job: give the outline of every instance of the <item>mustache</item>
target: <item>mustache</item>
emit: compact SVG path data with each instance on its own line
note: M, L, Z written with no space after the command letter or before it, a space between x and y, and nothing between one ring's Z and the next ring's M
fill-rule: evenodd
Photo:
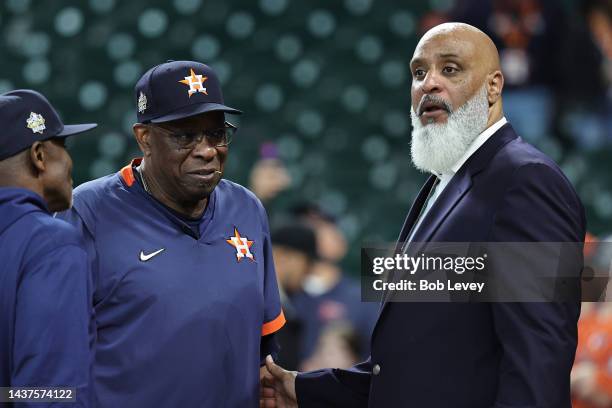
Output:
M443 108L450 115L453 111L451 103L441 97L435 95L425 94L419 103L416 111L418 116L422 115L424 111L424 104L432 104L437 105Z

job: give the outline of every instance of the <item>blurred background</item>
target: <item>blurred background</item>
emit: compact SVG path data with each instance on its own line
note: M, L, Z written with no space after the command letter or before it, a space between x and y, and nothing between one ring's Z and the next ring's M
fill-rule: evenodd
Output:
M487 32L499 47L505 79L504 104L506 115L519 134L556 160L576 187L586 207L591 240L606 238L612 229L612 0L433 0L425 1L339 0L335 1L245 0L206 1L200 0L106 0L56 1L0 0L0 93L17 88L33 88L44 93L60 110L65 121L95 121L101 124L95 136L74 139L70 149L73 156L75 185L116 171L140 154L130 132L137 107L132 87L144 71L168 59L194 59L211 65L221 78L226 102L246 113L231 120L241 128L231 147L225 177L251 188L265 202L274 232L279 274L287 310L294 311L293 327L284 343L295 346L286 361L299 368L349 364L367 354L367 336L376 317L377 305L359 303L359 286L353 278L359 274L359 250L363 242L391 242L396 238L407 210L425 178L410 164L410 73L407 66L419 37L431 26L447 21L464 21ZM576 403L586 407L612 407L612 317L608 306L588 307L589 325L580 347L575 380ZM294 240L296 228L303 239Z

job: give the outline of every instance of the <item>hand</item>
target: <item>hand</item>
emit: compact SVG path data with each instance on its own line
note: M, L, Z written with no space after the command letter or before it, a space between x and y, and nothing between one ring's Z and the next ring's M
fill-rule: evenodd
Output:
M265 372L260 376L261 382L260 408L298 408L295 387L295 379L298 372L285 370L275 364L271 356L267 356L266 361Z
M255 165L250 176L250 189L263 202L269 201L276 197L281 192L288 188L291 184L291 176L282 162L277 159L260 159Z

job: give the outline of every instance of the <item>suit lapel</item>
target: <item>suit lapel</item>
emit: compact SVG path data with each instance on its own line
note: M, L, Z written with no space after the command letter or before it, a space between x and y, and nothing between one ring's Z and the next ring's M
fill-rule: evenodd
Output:
M396 252L402 248L402 244L407 240L414 225L416 223L426 201L430 191L435 181L435 176L431 175L426 181L420 190L415 201L413 203L401 229L399 237L398 237L395 249Z
M458 172L451 180L435 202L421 223L419 229L415 232L412 242L425 242L430 240L441 224L452 211L456 204L460 201L471 186L471 176L466 172Z
M484 169L499 150L507 144L518 137L509 123L501 128L471 156L451 180L421 223L413 238L412 242L423 242L430 241L443 222L469 190L472 184L472 177ZM435 179L432 175L421 189L417 198L412 206L404 223L395 248L396 252L402 247L402 243L407 239L412 227L416 221ZM388 302L388 296L384 296L378 319L375 325L372 336L374 336Z
M412 230L420 215L426 203L436 179L435 175L430 175L420 190L408 213L400 232L400 234L396 242L394 253L400 253L405 243L408 239ZM387 302L389 294L385 293L382 299L380 311ZM388 276L389 281L394 281L394 274L392 273Z
M424 218L415 232L411 242L420 243L428 241L433 235L440 225L469 189L471 185L471 180L469 175L464 175L457 181L458 172L448 184ZM422 209L426 202L428 196L436 177L432 175L421 189L417 198L411 208L408 217L407 217L395 247L395 253L401 253L414 225L417 221ZM386 305L391 294L386 292L382 298L381 313ZM411 246L409 253L420 252L420 246L413 248ZM394 281L399 277L394 273L389 274L389 280Z

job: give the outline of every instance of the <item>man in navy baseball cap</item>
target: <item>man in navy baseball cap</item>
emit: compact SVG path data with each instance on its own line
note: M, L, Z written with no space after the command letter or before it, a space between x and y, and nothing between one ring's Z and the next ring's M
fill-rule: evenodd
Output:
M0 160L7 158L31 146L37 141L42 141L54 138L62 138L96 128L97 124L64 125L56 111L47 99L41 94L32 90L22 89L8 92L0 96L0 124L2 131L0 135Z
M97 338L93 371L96 406L101 408L123 406L136 408L156 406L199 407L255 407L258 401L260 366L264 356L277 350L273 334L286 323L281 309L267 217L264 208L256 197L242 186L222 178L230 143L236 128L226 121L225 115L241 113L225 104L217 75L208 65L191 61L170 61L149 69L136 84L134 102L139 120L132 129L143 154L115 174L79 186L75 191L73 210L60 215L82 231L92 264L95 286L93 297L96 310Z
M223 99L220 83L215 72L208 66L202 63L191 61L169 61L152 68L145 73L136 84L135 93L137 104L137 115L139 123L155 123L166 122L204 113L216 111L234 114L241 114L239 110L226 106Z
M149 69L135 85L135 100L138 122L133 126L134 135L145 156L136 168L146 188L155 198L159 194L162 202L172 209L190 215L200 215L207 202L207 198L221 179L229 145L236 130L235 126L225 120L225 114L242 114L239 110L225 106L219 80L213 69L202 63L191 61L169 61ZM182 208L187 202L189 207Z
M72 161L64 146L65 137L95 128L96 124L64 125L55 110L44 96L33 90L17 90L0 95L0 261L0 381L0 387L68 387L76 389L72 399L79 406L89 406L90 357L88 328L91 320L90 269L83 243L74 227L63 221L53 218L51 212L66 210L70 206L72 198Z

